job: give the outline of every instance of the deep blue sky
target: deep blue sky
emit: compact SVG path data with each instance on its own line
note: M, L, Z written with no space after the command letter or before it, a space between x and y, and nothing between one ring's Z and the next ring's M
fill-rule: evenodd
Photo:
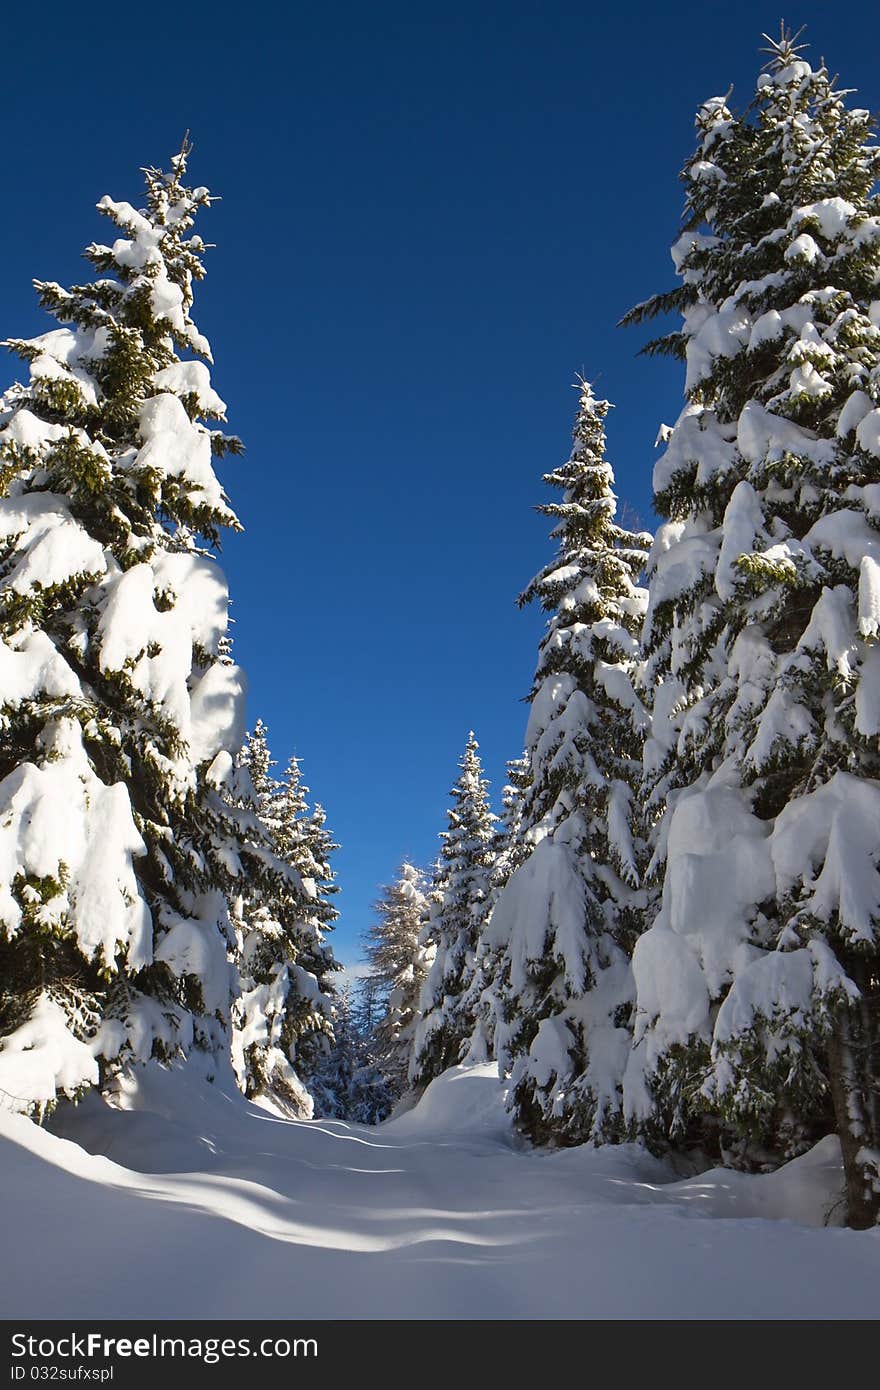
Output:
M683 384L676 366L635 357L641 335L614 327L628 306L673 282L668 251L682 204L676 173L691 149L695 106L735 83L735 99L748 100L760 65L761 30L778 30L779 10L769 3L592 5L584 3L337 4L237 7L233 18L152 15L126 30L125 12L83 38L68 21L46 42L52 11L40 10L40 32L19 33L4 65L6 211L0 223L1 333L22 336L48 326L34 306L31 276L69 281L83 275L80 248L108 230L92 207L104 192L139 203L141 164L164 162L188 126L197 142L190 175L222 196L198 229L215 243L194 315L214 345L214 380L248 449L223 475L247 531L223 549L234 602L236 655L250 674L250 719L266 718L279 761L296 751L342 845L338 955L351 963L373 899L402 857L431 861L467 729L475 727L496 792L521 745L541 615L518 612L513 599L548 555L547 523L530 510L542 498L541 474L566 457L576 397L569 384L582 369L615 404L608 435L620 494L649 522L651 465L658 423L676 418ZM843 6L800 2L790 18L867 106L880 106L875 5L862 0Z

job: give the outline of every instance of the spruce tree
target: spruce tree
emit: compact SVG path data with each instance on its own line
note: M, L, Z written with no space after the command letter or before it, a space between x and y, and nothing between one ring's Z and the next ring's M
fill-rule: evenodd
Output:
M282 782L273 776L272 769L278 765L270 751L268 739L268 728L262 719L258 719L252 732L248 732L238 758L239 765L246 768L250 779L249 796L250 803L260 810L262 821L271 829L277 829L277 818L274 813L274 807L282 788Z
M103 198L98 206L118 235L112 246L91 244L85 254L99 276L70 288L37 280L38 300L60 325L37 338L7 342L28 368L28 380L10 388L0 402L0 686L0 1085L22 1109L41 1109L100 1080L106 1070L135 1059L227 1051L232 982L228 903L242 880L270 875L258 827L252 831L220 791L242 733L242 679L228 655L226 582L207 549L237 522L214 472L211 457L242 448L209 422L223 420L226 407L209 382L210 348L192 320L193 283L203 277L203 241L191 232L195 218L211 201L207 190L186 185L187 143L166 172L147 168L144 208Z
M299 1071L306 1081L326 1050L332 1034L334 977L339 968L327 936L334 928L339 915L333 900L338 891L332 857L339 847L326 824L326 812L318 801L309 809L309 789L303 782L298 758L291 757L287 765L279 800L276 851L281 859L298 872L305 891L297 913L297 959L295 971L299 984L297 1005L290 1013L290 1023L295 1042Z
M400 1096L406 1087L408 1066L421 991L425 978L424 949L418 941L428 908L427 887L422 871L407 862L403 862L393 883L386 885L374 907L376 919L365 937L365 953L370 969L369 977L378 1000L379 1016L371 1028L373 1054L394 1096Z
M464 1013L473 1020L472 1030L461 1060L470 1063L482 1063L496 1058L499 1038L506 1032L503 1022L505 983L503 944L491 936L484 926L477 943L474 968L463 999ZM507 763L508 783L502 788L502 815L496 835L490 879L490 890L483 924L488 922L492 909L514 871L524 863L532 846L525 827L524 816L525 797L531 782L531 759L525 754Z
M315 1102L315 1112L318 1117L374 1126L388 1117L396 1097L371 1047L374 1035L370 981L359 980L355 986L348 984L341 988L335 1001L334 1041L318 1063L310 1083Z
M503 887L484 932L484 949L502 952L498 1046L501 1071L510 1070L509 1102L521 1131L540 1142L571 1143L620 1137L621 1082L628 1052L632 986L628 955L641 926L645 898L638 882L643 853L634 796L647 717L633 686L646 596L636 583L646 561L650 538L617 525L613 472L605 456L604 422L609 406L582 380L570 459L543 479L563 495L538 509L553 519L557 554L524 591L521 604L537 599L549 616L532 691L526 746L531 768L523 786L520 838L535 846Z
M508 779L502 790L502 813L491 882L493 897L499 895L514 871L524 863L532 847L526 828L525 806L532 779L531 757L525 751L521 756L506 763Z
M327 862L328 844L322 811L310 815L297 761L292 759L284 779L275 779L265 723L259 720L253 734L249 734L240 755L240 766L249 776L238 784L239 804L252 810L264 832L272 853L285 867L288 877L246 887L235 908L239 994L234 1010L233 1060L240 1087L250 1099L265 1099L279 1109L298 1116L310 1116L314 1110L309 1078L332 1045L333 1008L329 975L336 965L322 935L334 915L320 891L332 886L332 872Z
M877 959L880 924L880 648L880 508L880 334L876 298L880 267L880 204L874 191L880 160L868 111L849 107L823 64L814 72L784 30L749 108L739 117L718 97L699 109L697 152L684 171L687 213L673 256L682 285L634 310L631 321L680 308L683 327L652 346L685 359L687 403L655 471L655 505L667 521L658 535L650 575L651 601L645 636L655 712L646 770L657 810L666 810L657 863L666 862L662 910L634 953L640 1016L627 1090L632 1116L683 1136L710 1110L747 1155L767 1143L779 1157L833 1125L842 1140L851 1224L868 1226L880 1213L880 966Z
M333 1040L314 1067L310 1089L315 1117L327 1119L348 1119L355 1077L358 1067L359 1040L356 1033L351 986L346 984L339 990L335 1000L334 1033Z
M473 1020L464 1000L474 970L477 945L490 894L491 871L495 856L496 818L490 810L487 781L483 776L476 738L471 731L460 764L460 775L450 792L453 804L447 813L448 829L441 833L442 846L439 871L431 890L434 900L420 940L423 947L433 946L435 953L421 993L419 1018L415 1031L408 1078L418 1091L449 1067L460 1063L473 1031Z

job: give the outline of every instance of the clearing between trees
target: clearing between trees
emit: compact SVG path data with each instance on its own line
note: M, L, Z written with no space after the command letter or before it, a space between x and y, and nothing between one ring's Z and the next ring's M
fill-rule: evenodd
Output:
M204 1085L189 1067L169 1071L152 1063L110 1103L93 1094L80 1106L58 1109L51 1133L19 1115L0 1113L3 1171L3 1227L16 1259L6 1262L0 1293L6 1318L54 1318L362 1318L866 1318L878 1315L879 1235L822 1226L843 1220L843 1184L838 1141L831 1135L809 1153L771 1174L749 1175L718 1169L683 1181L638 1145L579 1147L551 1153L525 1149L512 1132L493 1066L456 1067L431 1084L415 1110L377 1127L283 1119L244 1100L233 1085Z

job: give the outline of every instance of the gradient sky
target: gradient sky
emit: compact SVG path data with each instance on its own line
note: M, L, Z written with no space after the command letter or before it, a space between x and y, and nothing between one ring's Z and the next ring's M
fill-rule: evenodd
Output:
M761 30L778 31L779 13L767 2L591 5L580 2L335 5L237 6L234 14L176 15L167 33L158 11L89 28L41 6L39 36L28 27L7 44L4 83L6 212L0 224L3 336L45 331L29 279L82 277L81 247L109 231L92 209L102 194L140 202L140 165L164 162L192 129L191 178L223 196L198 227L213 249L194 315L215 349L214 381L248 453L223 467L224 482L247 531L223 547L234 604L236 656L249 673L251 722L263 715L279 762L295 751L340 843L338 956L353 963L374 897L403 857L430 862L468 729L476 730L497 797L507 759L520 753L541 615L517 610L514 597L548 557L547 523L531 510L542 498L541 474L566 458L576 397L569 384L581 369L616 406L607 431L620 494L647 524L656 429L680 410L682 378L676 365L635 357L643 336L614 326L630 305L673 282L669 252L682 203L676 173L692 149L692 115L699 102L734 85L734 101L747 102L761 63ZM868 107L880 107L876 6L864 0L842 6L801 2L785 19L808 26L805 37Z

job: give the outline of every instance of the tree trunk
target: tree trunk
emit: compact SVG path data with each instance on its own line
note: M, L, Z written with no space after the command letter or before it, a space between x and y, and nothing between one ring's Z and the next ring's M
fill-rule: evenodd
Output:
M876 1011L870 1006L876 1001L863 997L853 1006L839 1008L834 1031L828 1041L829 1077L837 1129L841 1145L846 1185L848 1225L855 1229L867 1229L880 1223L880 1176L877 1165L877 1154L880 1138L870 1120L876 1113L875 1089L879 1079L872 1074L877 1047L877 1030ZM857 983L871 986L863 968L851 972Z

